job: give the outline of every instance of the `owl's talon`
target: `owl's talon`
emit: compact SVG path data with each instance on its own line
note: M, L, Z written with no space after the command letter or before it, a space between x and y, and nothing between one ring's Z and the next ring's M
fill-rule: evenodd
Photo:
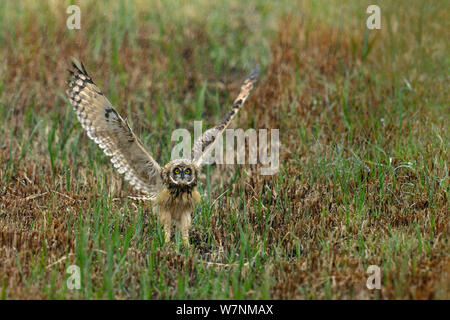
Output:
M190 246L189 238L183 238L183 242L189 249L191 245Z

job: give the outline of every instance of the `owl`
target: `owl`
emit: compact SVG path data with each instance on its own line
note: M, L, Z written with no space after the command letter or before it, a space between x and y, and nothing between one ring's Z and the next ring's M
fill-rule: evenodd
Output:
M83 64L73 60L69 78L67 82L68 88L66 93L81 125L89 137L103 150L119 173L136 189L146 194L145 199L155 202L155 209L159 222L163 227L166 243L170 240L172 222L178 227L184 241L188 245L189 230L191 223L191 217L195 204L200 202L201 197L196 188L204 157L236 115L246 100L257 79L258 68L254 69L242 85L239 94L232 104L231 108L216 126L204 132L194 144L191 154L191 159L179 159L171 161L161 168L129 126L128 122L121 117L88 74Z

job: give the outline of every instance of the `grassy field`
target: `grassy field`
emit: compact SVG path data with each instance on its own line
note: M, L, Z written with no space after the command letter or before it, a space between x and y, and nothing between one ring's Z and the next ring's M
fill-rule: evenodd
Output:
M10 299L448 299L450 290L449 225L449 57L450 19L447 1L376 1L381 9L381 30L366 30L367 1L192 1L81 2L81 30L69 30L66 25L68 1L5 1L0 1L0 246L0 298ZM232 125L243 129L280 128L280 171L272 176L259 175L259 165L208 165L198 191L204 196L194 213L189 248L184 247L179 232L169 244L164 244L162 229L152 212L151 204L126 199L128 195L137 195L83 131L64 93L71 55L83 61L89 73L117 109L126 118L160 164L170 161L172 131L177 128L193 129L193 121L203 119L204 128L214 125L229 108L245 76L258 63L261 67L261 77L247 104ZM66 284L68 266L75 264L81 268L81 290L69 290ZM366 289L369 265L379 265L382 273L381 290Z

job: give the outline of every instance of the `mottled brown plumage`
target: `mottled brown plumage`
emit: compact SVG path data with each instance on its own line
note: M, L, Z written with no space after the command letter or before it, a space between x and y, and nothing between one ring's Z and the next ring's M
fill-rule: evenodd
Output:
M200 195L196 189L199 173L199 167L187 159L180 159L169 162L161 171L161 176L165 187L158 197L156 201L159 210L158 215L161 222L163 225L167 241L170 237L171 231L172 220L181 231L183 239L188 243L188 235L191 219L191 213L194 209L195 203L200 202ZM192 173L191 178L187 179L177 179L173 172L178 168L182 173L190 169Z
M111 161L121 174L125 173L125 179L138 190L142 191L147 194L154 200L161 189L162 183L160 175L161 168L145 149L140 141L133 132L129 126L115 110L108 100L90 78L82 64L80 68L73 62L73 71L69 71L71 75L71 79L68 82L69 89L67 91L70 101L76 112L78 119L90 138L96 142L106 155L111 157Z
M172 161L162 168L158 164L146 150L141 142L133 132L128 124L116 111L108 100L94 83L82 64L75 61L72 64L73 69L68 71L72 77L67 81L68 87L67 94L81 124L91 139L103 150L106 155L111 157L111 161L120 173L125 174L125 179L137 189L143 192L148 196L144 199L155 201L159 220L163 224L167 242L170 237L171 222L174 222L180 229L184 240L188 242L188 232L191 220L191 215L196 203L200 202L200 195L196 189L199 175L199 169L203 163L203 158L214 143L218 135L222 134L244 103L256 81L258 69L254 70L244 82L239 93L230 110L216 127L208 130L195 142L192 154L192 159L181 159Z

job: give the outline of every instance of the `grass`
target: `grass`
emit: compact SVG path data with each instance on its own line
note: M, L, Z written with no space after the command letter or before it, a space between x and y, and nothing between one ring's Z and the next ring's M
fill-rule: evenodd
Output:
M287 1L221 2L189 1L83 2L81 30L70 30L65 27L67 1L1 1L0 8L0 173L0 295L7 299L449 299L448 152L448 129L449 19L445 1L379 1L382 15L382 30L365 30L367 3L356 1ZM113 169L106 157L82 130L64 94L68 64L72 55L83 61L94 80L122 115L126 118L161 165L170 160L172 130L183 127L193 132L193 121L203 119L204 128L214 125L231 104L245 75L257 63L261 65L261 79L245 107L233 123L234 128L280 128L280 171L272 176L260 176L258 165L206 166L199 189L203 197L194 214L189 249L183 246L179 232L168 245L149 203L138 203L125 197L136 194ZM382 290L369 291L366 287L368 265L380 265L382 272ZM67 289L68 266L78 264L82 275L80 291Z

